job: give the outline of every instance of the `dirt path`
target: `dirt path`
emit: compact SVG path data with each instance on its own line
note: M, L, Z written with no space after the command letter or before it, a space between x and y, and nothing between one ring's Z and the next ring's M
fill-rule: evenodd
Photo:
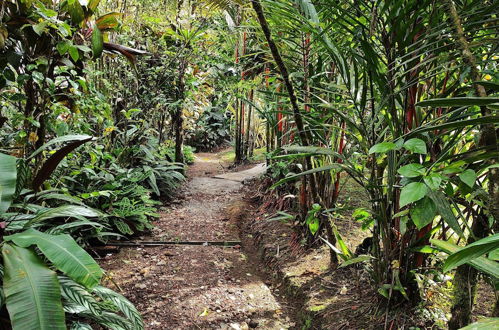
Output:
M293 315L292 308L279 300L278 292L275 296L269 282L259 275L257 264L243 252L244 247L196 246L176 246L122 248L118 254L108 257L102 262L102 266L122 289L125 296L131 300L141 312L147 329L288 329L296 326L289 315ZM240 239L236 220L231 214L231 209L240 203L242 199L240 176L230 176L230 180L213 177L226 171L220 164L217 154L197 154L197 160L188 172L190 179L183 188L184 200L178 205L165 208L161 212L161 217L155 224L152 236L143 238L149 240L212 241L236 241Z

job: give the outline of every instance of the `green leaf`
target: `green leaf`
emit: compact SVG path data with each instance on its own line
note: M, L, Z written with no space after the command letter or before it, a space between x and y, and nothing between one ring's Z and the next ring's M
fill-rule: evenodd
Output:
M450 255L445 262L443 269L444 272L446 272L472 260L484 255L494 250L499 248L499 233L491 236L479 240L466 246L458 251Z
M103 273L100 267L90 255L78 245L72 237L66 234L58 235L51 235L40 232L34 229L29 229L24 232L4 237L6 241L12 241L16 244L22 247L28 247L35 244L45 256L60 270L73 280L88 288L92 288L99 284Z
M428 254L435 254L439 252L440 251L431 247L432 246L424 245L426 246L422 246L411 248L410 250L414 252L416 252Z
M439 214L441 215L444 220L451 228L456 234L462 237L465 236L458 221L452 210L448 201L443 193L436 191L430 191L428 195L432 199L436 206Z
M39 213L28 222L23 228L28 228L34 223L56 218L63 217L65 218L70 217L75 218L84 217L95 218L104 217L105 215L101 212L95 209L88 207L72 205L64 205L59 207L46 210Z
M416 104L416 106L421 107L427 107L425 106L434 107L453 107L460 106L458 107L465 106L482 106L491 104L495 103L499 103L499 98L495 97L458 97L454 98L440 98L428 100L423 101Z
M61 287L61 293L63 298L67 301L84 307L92 313L92 314L97 315L102 312L102 307L96 299L84 286L80 285L66 276L57 276Z
M478 257L478 258L470 260L467 263L478 270L495 278L495 279L499 279L499 263L488 259L484 257ZM456 253L461 249L459 247L449 242L435 239L431 239L430 242L435 246L441 250L449 254Z
M40 36L44 33L46 26L47 28L48 22L49 21L44 21L32 26L33 29L36 34Z
M101 286L97 286L99 287L94 288L93 292L105 300L111 301L127 318L131 322L133 330L139 330L144 329L144 326L142 318L140 314L133 304L129 301L123 296L117 293L110 289Z
M79 1L80 0L67 0L69 14L70 14L72 22L76 25L79 25L85 18L84 10L83 9Z
M67 135L59 137L58 137L51 140L43 145L34 152L27 159L31 159L37 155L44 150L53 145L59 143L88 140L92 138L92 136L86 135Z
M74 62L77 62L79 59L79 53L78 48L74 46L70 46L68 50L69 52L69 54Z
M424 177L424 181L428 187L432 190L438 190L442 181L442 177L438 174L434 173L426 177Z
M68 41L60 41L56 46L57 50L61 56L67 53L71 45L72 44Z
M468 169L459 175L460 180L470 187L473 188L474 185L477 178L476 172L474 170Z
M291 181L303 176L309 175L314 173L335 170L343 169L344 168L343 164L336 163L324 166L305 171L300 173L287 176L270 187L270 189L273 189L278 186L289 181Z
M16 158L12 156L0 153L0 214L5 213L9 207L12 202L13 196L16 190L17 171L16 162Z
M92 47L93 55L94 59L100 57L103 51L103 37L102 33L99 28L95 25L94 26L92 34Z
M416 138L412 138L404 143L404 148L414 153L422 154L426 154L427 152L426 144L423 140Z
M313 236L318 231L320 223L318 218L312 216L307 219L307 224L309 229Z
M412 182L402 188L400 196L400 207L402 207L409 204L417 201L423 198L426 194L428 190L428 189L424 183L418 182Z
M340 156L338 153L329 148L320 147L308 146L288 146L283 148L289 153L301 153L306 154L323 155Z
M410 164L403 166L397 170L398 173L405 177L412 178L422 176L426 171L425 167L421 164L413 163L414 164Z
M95 11L99 4L101 0L89 0L88 3L87 8L93 12L95 12Z
M495 329L499 328L499 318L484 318L461 329L459 330L486 330Z
M97 27L102 31L115 29L115 28L119 26L118 16L119 17L123 16L122 15L122 14L114 12L113 13L109 13L102 16L97 19L96 22Z
M85 53L88 53L92 51L92 49L87 46L83 45L76 45L77 48L81 51Z
M419 230L432 222L437 214L436 204L428 197L426 197L416 202L414 206L411 210L410 214L413 222Z
M492 251L489 254L489 258L490 260L499 261L499 249L496 249Z
M338 266L338 268L342 268L350 265L362 262L373 259L375 258L369 255L359 255L358 257L352 258L342 263Z
M370 148L369 153L369 154L376 153L385 153L389 151L394 150L398 147L397 146L395 143L389 142L383 142L378 144L377 144Z
M345 260L346 260L350 258L354 255L350 250L344 241L342 237L336 227L337 226L332 226L333 232L335 236L338 245L339 245L342 252L343 253L339 255Z
M60 286L55 272L49 269L36 255L32 250L5 243L2 248L2 252L5 268L5 273L3 281L3 285L6 298L6 303L13 329L14 330L39 329L39 330L66 329L65 322L65 317L61 301L61 297Z

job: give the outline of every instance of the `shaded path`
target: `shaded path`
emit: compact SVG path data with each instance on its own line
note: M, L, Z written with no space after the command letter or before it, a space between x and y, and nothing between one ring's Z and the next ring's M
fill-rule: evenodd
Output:
M273 294L269 285L258 274L258 266L238 247L200 246L163 246L165 247L124 248L117 254L103 261L102 266L122 289L124 294L134 303L142 314L147 329L290 329L295 325L286 314L290 308L278 300ZM198 154L197 162L188 170L191 178L184 188L185 199L180 205L164 208L151 237L146 240L181 240L185 241L216 240L226 241L239 240L238 230L234 210L242 206L241 177L255 175L255 169L248 172L232 173L227 177L212 178L224 172L215 154Z

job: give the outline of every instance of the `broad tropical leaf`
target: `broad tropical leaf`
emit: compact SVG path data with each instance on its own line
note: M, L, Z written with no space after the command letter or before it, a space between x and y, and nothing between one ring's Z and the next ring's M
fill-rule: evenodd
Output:
M415 163L411 164L410 164L403 166L397 170L398 173L405 177L411 178L420 176L424 174L426 170L422 165Z
M64 313L61 300L60 286L54 271L50 270L32 250L5 243L2 249L2 253L5 266L5 273L3 284L6 299L6 303L13 329L16 330L37 329L41 330L66 329Z
M484 318L461 329L459 330L486 330L495 329L499 328L499 318Z
M412 221L418 229L421 229L432 222L437 214L436 206L432 199L428 197L426 197L416 202L410 213Z
M24 232L5 237L5 241L12 241L16 244L22 247L28 247L35 244L45 256L59 269L69 277L88 288L92 288L98 285L103 274L102 270L92 257L84 250L80 247L72 237L66 234L58 235L51 235L40 232L34 229L29 229Z
M16 190L17 169L16 164L16 158L12 156L7 155L0 153L0 213L6 212L10 205L12 201L13 196Z
M426 144L423 140L416 138L412 138L404 143L404 148L414 153L422 154L426 154L427 152Z
M493 277L496 279L499 279L499 263L495 261L490 260L484 257L477 257L479 258L472 259L466 262L467 263L480 271ZM446 253L451 254L458 252L460 249L459 247L449 242L435 239L431 239L430 242L435 246Z
M61 217L83 218L87 217L92 218L104 217L105 215L101 212L95 209L85 206L68 205L64 205L59 207L40 212L25 225L24 228L29 228L32 224L50 219Z
M471 260L475 259L488 253L499 248L499 233L491 236L481 239L462 248L458 251L450 255L445 262L443 269L445 273L446 272L463 264Z
M92 34L92 45L93 57L96 58L100 57L103 51L103 35L100 29L96 26L94 26Z
M380 143L379 143L370 148L369 153L369 154L376 153L385 153L391 150L395 150L397 147L397 145L395 143L391 142L382 142Z
M406 186L402 188L400 196L400 207L402 207L409 204L417 201L423 198L426 194L428 190L425 184L420 182L414 182L410 183Z

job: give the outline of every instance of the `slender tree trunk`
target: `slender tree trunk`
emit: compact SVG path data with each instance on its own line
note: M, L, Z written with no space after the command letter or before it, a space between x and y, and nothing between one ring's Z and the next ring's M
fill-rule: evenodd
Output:
M257 16L259 23L266 38L274 60L279 70L287 90L290 100L292 106L294 119L302 145L304 146L308 146L310 142L309 133L305 130L302 117L293 85L289 76L288 70L272 37L271 32L264 14L263 9L259 0L251 0L253 8ZM309 176L308 180L312 195L315 201L321 202L321 198L317 192L316 181L313 174ZM305 160L306 166L306 170L313 169L311 157L306 157ZM331 265L335 266L337 262L334 257L331 257ZM330 227L330 222L322 221L323 225ZM330 228L326 228L327 234Z
M178 79L178 99L181 100L180 104L178 105L174 116L175 136L175 161L180 163L184 162L182 150L183 140L183 103L185 96L185 84L184 80L187 63L186 59L182 59L180 66L179 74Z
M240 136L239 131L240 133L239 116L240 116L239 112L239 100L236 99L235 106L235 126L234 130L235 142L235 163L238 163L240 150Z
M244 145L243 158L245 159L249 158L250 154L250 137L251 133L252 115L252 107L249 103L248 106L247 114L246 131L246 136ZM249 93L249 101L251 102L253 98L253 91L252 89Z
M454 280L455 290L455 300L452 309L452 317L448 324L450 329L458 329L465 326L471 322L471 314L475 297L478 278L478 272L473 268L465 264L457 268ZM455 37L460 48L463 60L470 70L472 81L476 82L481 81L481 76L474 56L465 35L458 12L452 0L445 0L449 12L451 23L454 29ZM488 178L489 184L488 188L489 192L488 210L495 220L495 224L499 224L499 172L497 168L489 168ZM497 139L497 134L493 124L485 124L482 128L482 135L480 139L480 146L491 150L489 151L498 150ZM477 238L485 237L488 234L489 230L483 216L478 216L474 221L472 227L473 234ZM488 97L485 88L479 84L474 84L475 94L479 97ZM481 112L483 116L491 115L491 111L487 107L483 106ZM497 163L497 159L492 159L489 165L493 165ZM471 243L473 239L467 241Z

